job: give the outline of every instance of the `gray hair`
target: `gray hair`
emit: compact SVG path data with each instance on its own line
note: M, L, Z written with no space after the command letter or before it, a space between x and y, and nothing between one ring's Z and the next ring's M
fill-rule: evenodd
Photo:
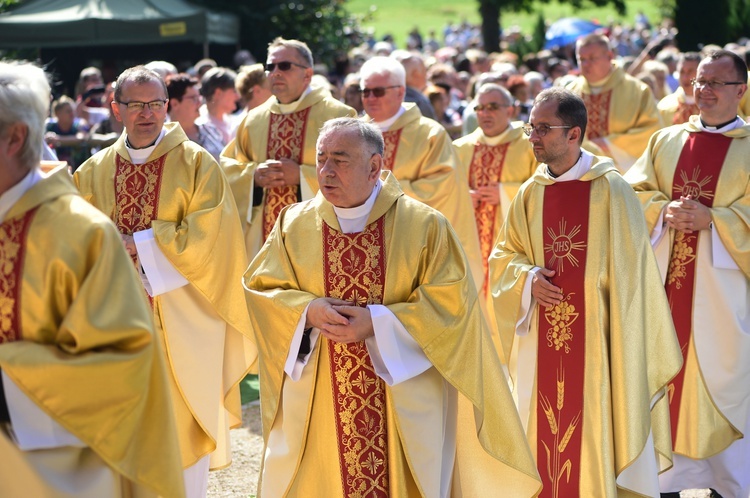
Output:
M208 102L212 99L216 91L219 90L234 89L235 87L236 73L230 69L222 67L214 67L205 72L201 79L200 93Z
M30 170L38 165L41 157L46 118L48 114L50 99L50 86L46 75L43 69L31 63L18 61L0 62L0 135L6 135L9 126L18 123L26 124L28 130L26 139L20 151L19 158L23 166Z
M514 98L507 89L496 83L485 83L478 89L476 97L478 98L479 95L494 92L500 93L503 97L508 105L512 105L516 102Z
M380 129L373 125L356 118L344 117L327 120L320 130L318 141L319 143L324 136L339 130L353 130L357 132L360 138L364 143L372 154L376 153L382 156L384 152L384 141Z
M289 48L295 50L298 54L301 60L305 61L310 69L314 65L312 53L307 44L298 40L288 40L277 36L269 45L268 48L269 53L272 49L279 48Z
M148 83L154 81L160 83L164 91L165 98L168 98L168 91L165 83L159 74L141 65L126 69L117 77L115 89L114 100L119 103L121 97L124 85L127 82L131 82L138 85Z
M391 83L397 85L406 87L406 76L404 66L394 58L382 56L376 56L366 61L360 69L361 84L372 75L388 75Z

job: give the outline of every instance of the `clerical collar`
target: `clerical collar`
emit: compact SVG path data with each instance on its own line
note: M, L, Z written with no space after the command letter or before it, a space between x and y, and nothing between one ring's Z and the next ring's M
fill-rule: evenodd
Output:
M504 131L497 135L493 137L489 137L481 130L481 139L486 145L493 146L498 145L505 137L510 130L513 129L513 126L509 124L509 125Z
M569 169L564 173L558 176L554 176L554 175L547 164L547 175L556 182L565 182L580 179L586 172L590 170L592 165L594 156L586 150L581 149L577 162Z
M610 71L603 79L595 82L588 82L588 84L592 94L596 95L602 92L604 87L609 81L615 72L616 68L613 64Z
M723 133L729 131L745 124L743 120L739 116L735 116L732 120L720 124L715 126L708 125L701 119L699 119L699 127L703 130L708 132L719 133Z
M395 115L390 118L380 122L373 121L372 123L379 128L381 132L385 132L389 130L389 129L401 115L403 115L406 110L402 102L401 106Z
M283 114L288 114L292 113L296 111L303 98L311 92L312 88L308 85L297 100L287 104L283 104L277 100L277 104L282 115Z
M359 218L364 216L368 216L373 207L378 194L382 188L382 180L378 179L369 197L362 205L350 208L342 208L333 206L335 212L338 218L349 220Z
M145 163L148 158L156 147L160 142L166 133L166 129L162 128L161 132L155 141L149 147L135 149L131 147L126 135L125 141L126 149L130 157L132 163L137 165Z
M7 214L10 210L21 198L27 191L43 178L42 171L38 168L34 168L20 181L1 195L0 196L0 224L4 221Z

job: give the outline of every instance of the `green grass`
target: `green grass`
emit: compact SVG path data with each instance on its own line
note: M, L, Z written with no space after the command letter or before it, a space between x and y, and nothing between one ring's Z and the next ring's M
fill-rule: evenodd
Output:
M241 402L243 405L247 403L259 399L259 381L257 375L248 375L242 380L240 384L241 398Z
M387 32L392 34L399 48L403 48L408 33L416 26L425 38L430 30L435 30L439 40L442 44L442 30L448 21L458 23L465 19L474 24L479 24L478 2L474 0L347 0L345 5L350 14L365 15L375 6L371 19L363 23L363 27L374 29L374 35L379 41ZM659 23L660 17L657 2L646 0L628 0L626 16L618 16L612 7L590 8L575 12L569 4L562 4L556 1L546 4L538 2L534 12L530 13L520 13L502 12L501 17L501 24L504 30L516 25L526 34L532 33L539 11L543 12L546 20L552 22L563 17L578 17L597 20L601 22L620 21L629 25L634 24L635 16L639 10L643 11L652 23Z

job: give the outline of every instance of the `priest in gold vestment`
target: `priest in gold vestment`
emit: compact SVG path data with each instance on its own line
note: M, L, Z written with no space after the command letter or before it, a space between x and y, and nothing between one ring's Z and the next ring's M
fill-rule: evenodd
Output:
M305 496L477 497L482 496L534 497L540 484L502 370L485 325L463 251L444 217L434 210L405 196L390 172L381 172L383 139L376 127L355 119L343 118L327 122L318 139L317 168L321 190L315 198L283 210L270 237L244 276L255 327L266 332L259 337L262 414L265 447L259 492L260 497Z
M693 83L701 57L699 53L695 52L688 52L680 55L680 58L677 64L677 71L679 75L679 85L673 93L666 96L659 101L657 105L661 120L662 128L676 124L681 124L687 122L691 116L700 113L694 99Z
M654 96L648 86L627 74L622 69L612 65L613 53L610 49L608 37L597 34L592 34L578 40L576 44L576 55L582 74L566 87L584 99L588 113L588 126L586 138L593 142L611 158L620 172L624 173L643 152L651 135L660 128L660 120Z
M637 198L608 158L594 156L580 148L586 125L586 111L583 100L567 90L553 87L538 94L526 129L538 160L543 163L515 196L490 259L490 276L496 318L507 359L517 405L543 482L542 497L592 496L605 498L659 495L658 474L670 465L671 454L666 386L682 363L666 299Z
M47 175L39 169L40 146L49 104L50 89L44 71L32 65L2 62L0 66L0 237L0 460L0 496L72 498L184 496L181 465L163 357L155 337L151 313L129 259L110 220L79 197L64 165Z
M243 223L247 255L250 260L256 255L269 233L281 209L289 204L312 198L318 190L315 168L315 146L319 130L325 121L336 117L355 116L354 110L331 97L327 90L310 86L313 69L313 59L309 48L303 42L278 38L269 45L266 67L268 80L274 97L249 112L238 128L236 137L222 152L221 163L230 184Z
M76 171L74 179L84 198L113 219L150 297L159 334L170 366L172 399L176 416L188 496L205 496L209 469L223 468L231 463L229 429L241 423L239 384L256 359L257 353L251 337L251 324L241 285L241 277L246 265L240 222L229 186L219 166L209 153L189 140L177 123L165 123L167 94L164 82L154 73L141 66L125 70L118 79L112 111L124 123L125 132L116 143L94 156Z
M471 270L471 275L478 290L482 288L483 267L466 175L461 174L450 137L442 125L431 119L423 117L417 107L410 103L404 103L405 87L405 71L401 63L391 57L373 57L364 64L360 70L363 107L366 113L363 119L373 122L382 132L385 142L383 169L391 170L405 194L441 212L452 225L467 256Z
M723 496L749 496L750 489L750 318L750 126L737 116L737 105L747 88L744 79L746 68L743 60L730 51L716 51L700 62L696 79L696 100L701 112L685 124L666 128L653 136L645 153L625 177L633 185L641 201L670 302L678 337L685 359L684 371L670 384L673 442L675 455L674 468L661 477L662 491L676 493L683 489L714 488ZM714 82L741 83L721 85Z
M463 174L467 176L474 209L476 226L478 233L484 272L483 289L486 295L487 261L509 205L522 183L531 177L538 165L530 144L523 133L522 123L512 123L511 118L514 108L514 99L506 89L497 84L484 84L477 92L475 111L477 113L479 128L473 132L453 142L458 158L458 162Z

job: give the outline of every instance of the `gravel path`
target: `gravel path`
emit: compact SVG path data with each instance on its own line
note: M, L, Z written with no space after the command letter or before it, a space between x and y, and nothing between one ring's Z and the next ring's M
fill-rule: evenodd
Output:
M257 482L263 447L260 416L260 408L258 400L243 406L243 426L231 431L233 463L227 468L209 474L208 497L213 498L242 498L255 497Z

